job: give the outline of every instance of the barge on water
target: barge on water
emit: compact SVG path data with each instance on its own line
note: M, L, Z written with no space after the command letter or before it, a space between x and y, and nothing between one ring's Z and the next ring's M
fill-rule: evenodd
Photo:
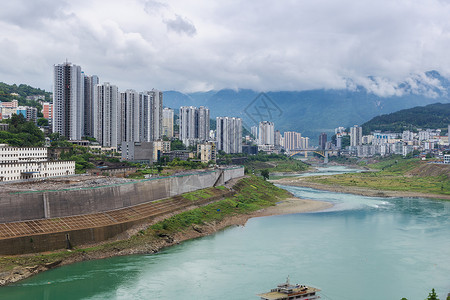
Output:
M310 286L295 284L297 285L291 285L289 281L289 276L285 283L279 284L276 289L271 289L271 291L267 293L259 294L262 300L288 300L295 299L312 300L321 298L316 293L320 291L319 289Z

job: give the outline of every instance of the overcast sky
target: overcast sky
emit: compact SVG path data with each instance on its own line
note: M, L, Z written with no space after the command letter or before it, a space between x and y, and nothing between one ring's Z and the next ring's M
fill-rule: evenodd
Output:
M0 14L0 81L11 83L25 83L51 91L53 66L67 60L82 67L87 75L99 75L100 81L118 85L120 90L128 89L145 90L153 88L164 90L197 91L226 88L249 88L262 91L295 90L345 87L347 77L361 83L367 75L380 76L396 82L412 74L435 69L447 76L450 72L450 2L445 0L410 1L400 0L313 0L271 1L261 0L191 1L107 0L103 1L87 0L66 1L62 0L12 0L2 2Z

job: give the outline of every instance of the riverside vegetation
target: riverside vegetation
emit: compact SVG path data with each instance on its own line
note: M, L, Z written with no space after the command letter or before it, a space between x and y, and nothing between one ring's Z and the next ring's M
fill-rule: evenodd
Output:
M255 176L240 179L233 187L235 194L210 204L177 214L153 224L148 224L128 239L102 243L90 247L56 251L49 253L43 253L31 255L11 256L0 257L0 283L5 284L12 282L5 278L14 274L26 274L19 279L28 277L57 265L62 265L85 260L103 258L120 255L155 252L164 247L175 244L174 235L179 241L208 234L227 226L226 224L221 226L221 222L229 218L240 215L245 215L270 206L274 206L277 202L291 196L289 192L275 186L271 183ZM215 189L226 190L226 187L222 186L199 190L181 195L194 203L198 200L202 200L213 196ZM208 229L212 223L214 230Z
M404 159L399 157L395 157L381 162L367 165L368 167L377 171L377 172L352 173L330 176L321 176L311 177L305 180L321 184L359 187L379 190L394 191L403 191L443 195L450 195L450 166L435 164L429 164L418 159Z

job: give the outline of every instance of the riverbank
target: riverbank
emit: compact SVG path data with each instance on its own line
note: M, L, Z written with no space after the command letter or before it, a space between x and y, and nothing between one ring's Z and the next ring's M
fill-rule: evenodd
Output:
M197 212L195 210L175 215L167 215L160 218L161 222L155 224L151 223L142 224L122 234L113 241L95 244L83 245L73 250L63 250L31 255L0 257L0 286L10 284L30 277L44 271L57 267L87 260L100 259L118 256L137 254L148 254L155 253L164 248L169 247L190 239L206 236L231 226L244 226L248 219L255 217L306 212L321 210L331 207L330 203L304 199L294 198L287 192L259 179L250 178L239 182L234 186L238 191L236 199L227 199L212 203L208 215L216 213L219 217L206 220L200 224L192 223L181 229L179 228L173 231L152 229L155 225L157 228L159 223L163 223L160 227L168 227L163 222L175 223L176 218L186 213ZM240 203L242 213L234 212L228 215L220 216L221 212L226 212L225 204L229 205L237 210ZM241 202L238 197L247 197L250 203ZM260 207L256 208L257 200L261 200ZM273 197L269 203L267 197ZM198 212L202 212L199 207ZM203 212L208 211L204 208Z
M429 198L446 200L450 200L450 195L426 193L403 191L384 190L372 189L364 187L346 186L326 184L308 181L308 178L302 178L299 177L295 178L284 178L270 181L273 183L283 185L303 187L307 187L322 190L341 193L347 193L365 196L374 197L401 197L424 198Z

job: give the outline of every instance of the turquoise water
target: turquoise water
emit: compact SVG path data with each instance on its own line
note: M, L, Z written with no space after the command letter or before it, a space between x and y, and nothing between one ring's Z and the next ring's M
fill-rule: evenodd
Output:
M424 199L394 198L375 198L326 192L307 188L283 187L297 195L305 198L329 201L336 205L332 208L323 212L256 218L249 220L245 227L233 227L211 236L186 242L153 255L139 255L84 262L51 270L12 286L0 288L0 299L259 299L255 294L267 291L290 275L291 281L322 288L321 299L358 300L400 299L405 296L410 300L424 300L431 288L435 288L441 300L445 299L450 287L450 202Z

